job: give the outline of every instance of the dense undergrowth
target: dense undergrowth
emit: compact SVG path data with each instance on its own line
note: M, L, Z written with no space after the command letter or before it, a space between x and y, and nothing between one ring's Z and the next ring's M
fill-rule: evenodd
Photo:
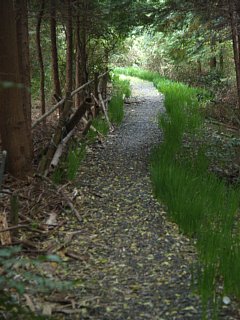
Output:
M240 224L237 218L239 206L239 189L227 185L208 170L209 162L205 154L205 145L196 146L194 152L184 149L184 141L186 137L195 138L201 134L203 119L199 110L200 105L207 96L207 92L180 83L167 80L155 73L133 68L120 69L116 71L132 76L136 76L142 79L152 81L158 90L165 95L165 101L166 113L159 116L159 124L164 134L164 142L152 152L151 161L151 176L155 195L161 201L167 205L168 211L182 231L195 239L199 255L199 266L195 266L194 279L196 280L203 304L204 310L208 303L212 303L213 311L212 318L216 317L216 307L222 295L234 295L240 298ZM222 293L218 289L221 282L223 287ZM199 96L203 98L199 103Z

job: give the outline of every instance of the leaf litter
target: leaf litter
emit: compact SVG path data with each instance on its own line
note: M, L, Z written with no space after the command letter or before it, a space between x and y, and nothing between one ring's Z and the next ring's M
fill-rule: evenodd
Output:
M162 140L162 135L158 127L156 119L158 112L164 112L163 99L150 83L140 80L132 79L133 92L132 103L127 104L125 119L120 128L112 134L101 144L94 144L88 149L87 156L80 169L77 181L72 185L68 185L64 190L81 216L81 222L75 216L62 197L44 181L31 182L34 188L29 189L29 184L19 187L22 196L28 199L28 207L24 207L30 222L35 217L36 223L35 227L41 233L37 234L31 229L21 235L32 241L34 247L32 251L56 254L62 259L62 264L57 261L47 262L38 270L39 274L64 281L73 279L75 286L71 289L62 291L54 290L49 294L34 292L25 294L26 304L37 313L59 319L123 320L132 319L170 320L179 319L201 319L202 313L200 300L193 289L191 274L192 266L198 259L193 243L179 232L178 226L170 221L163 207L153 197L148 167L150 150ZM231 304L222 303L219 319L234 320L240 319L236 304L231 299Z

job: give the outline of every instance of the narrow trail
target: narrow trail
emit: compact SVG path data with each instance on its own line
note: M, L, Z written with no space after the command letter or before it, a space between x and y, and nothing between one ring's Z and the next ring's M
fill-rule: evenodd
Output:
M81 168L77 186L83 194L79 210L83 217L82 232L75 239L73 243L73 249L78 252L83 261L70 263L71 277L81 279L77 292L80 314L69 316L69 319L120 320L146 320L201 319L201 305L198 298L191 292L191 264L196 258L196 253L189 240L179 233L177 226L169 221L163 209L153 197L148 167L150 150L161 141L162 137L156 119L158 112L163 112L163 98L149 82L134 79L132 82L133 90L132 104L126 106L126 113L125 120L119 129L107 138L103 145L95 145L88 153L87 158ZM226 306L222 312L221 319L237 319L229 315L230 311Z

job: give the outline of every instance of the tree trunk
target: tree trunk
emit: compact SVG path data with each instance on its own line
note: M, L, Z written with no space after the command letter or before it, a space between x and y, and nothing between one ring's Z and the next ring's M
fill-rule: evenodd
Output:
M67 8L67 14L66 33L67 48L66 65L66 91L68 92L72 92L73 78L73 34L72 17L71 0L66 0Z
M76 72L75 76L76 82L76 87L79 87L88 82L87 63L87 55L86 50L87 38L86 25L87 23L86 19L88 2L84 0L81 3L80 13L77 18L76 23ZM83 103L86 97L85 91L81 91L76 97L75 103L76 107L77 107Z
M14 10L13 0L0 1L0 80L1 84L0 91L0 129L2 141L2 147L7 151L8 155L7 165L10 173L21 178L32 173L32 167L31 163L32 159L32 147L31 132L25 118L25 114L23 109L24 103L24 97L21 86L17 85L22 81L19 70L23 65L22 61L19 68L16 25L16 18ZM11 83L10 87L8 86L4 88L4 83Z
M54 94L55 94L59 97L61 97L61 89L59 76L58 59L57 41L56 22L56 0L51 0L50 15L50 25L51 41L51 45L52 65L52 76L54 84Z
M219 65L220 71L223 76L224 72L224 52L223 48L220 49L219 60Z
M76 21L76 46L75 44L76 50L76 59L75 63L76 67L75 74L75 84L76 88L80 87L82 83L81 82L81 73L80 52L80 27L79 14ZM80 106L83 99L83 93L81 92L77 94L76 93L75 102L75 107L77 108Z
M229 7L229 11L231 26L232 36L233 48L235 65L236 75L237 86L238 100L238 104L240 110L240 37L238 29L238 21L239 19L238 14L236 8L236 3L232 0L228 0Z
M19 62L20 80L21 83L24 84L24 89L22 90L23 98L23 108L27 124L31 129L31 93L30 89L31 85L30 74L30 66L29 45L28 22L28 13L27 0L15 0L16 8L16 19L17 35L18 57Z
M38 59L40 70L40 89L41 103L41 107L42 113L43 115L46 111L45 96L45 77L44 66L42 50L41 43L41 28L42 20L44 12L45 4L45 0L41 0L41 6L37 16L36 35L36 41L37 49Z
M200 59L197 60L197 65L198 75L201 75L202 73L202 64Z
M210 67L211 71L212 71L216 70L217 64L217 59L215 54L215 50L216 42L215 35L212 35L211 38L211 55L212 55L209 62Z

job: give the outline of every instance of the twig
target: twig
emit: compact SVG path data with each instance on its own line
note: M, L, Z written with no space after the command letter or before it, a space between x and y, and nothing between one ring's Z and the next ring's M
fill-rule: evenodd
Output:
M64 248L72 241L74 236L82 232L80 231L76 231L78 232L73 232L69 234L66 235L65 240L63 243L54 248L49 248L47 249L48 253L50 251L51 253L55 253Z
M64 104L65 100L65 98L63 98L47 112L43 115L37 120L32 124L32 129L36 127L39 124L46 118L61 106ZM72 92L71 93L71 97L72 97L80 91L82 90L86 87L90 85L90 84L94 82L94 80L91 80L84 84L80 87L76 89ZM100 75L99 75L98 79L100 79L110 72L108 71L104 73Z
M61 141L57 148L50 164L49 172L52 168L53 170L58 165L60 158L64 151L68 142L71 138L75 132L77 128L76 126L72 131L70 131L66 137Z
M88 86L95 81L93 80L92 80L88 82L75 90L71 93L71 97L72 97L80 91L84 89L84 88Z
M69 251L65 252L65 254L66 256L76 260L81 261L84 259L76 253L71 251Z
M29 226L27 225L18 225L10 227L4 229L0 229L0 233L9 231L23 228L29 228Z
M64 104L65 100L65 98L64 98L55 105L47 112L43 115L37 120L32 124L32 129L33 129L39 124L46 118L50 115L61 106Z
M58 194L60 193L62 197L66 202L67 204L75 215L79 222L81 222L83 221L81 216L77 209L74 206L72 202L69 198L64 192L61 188L60 191L53 183L50 179L44 176L37 174L35 175L51 185L54 189L56 194L60 195Z
M99 82L98 87L98 96L100 103L102 107L103 113L104 111L105 118L108 124L110 131L113 131L113 127L109 119L105 105L105 103L104 103L101 91L101 82L102 78Z

